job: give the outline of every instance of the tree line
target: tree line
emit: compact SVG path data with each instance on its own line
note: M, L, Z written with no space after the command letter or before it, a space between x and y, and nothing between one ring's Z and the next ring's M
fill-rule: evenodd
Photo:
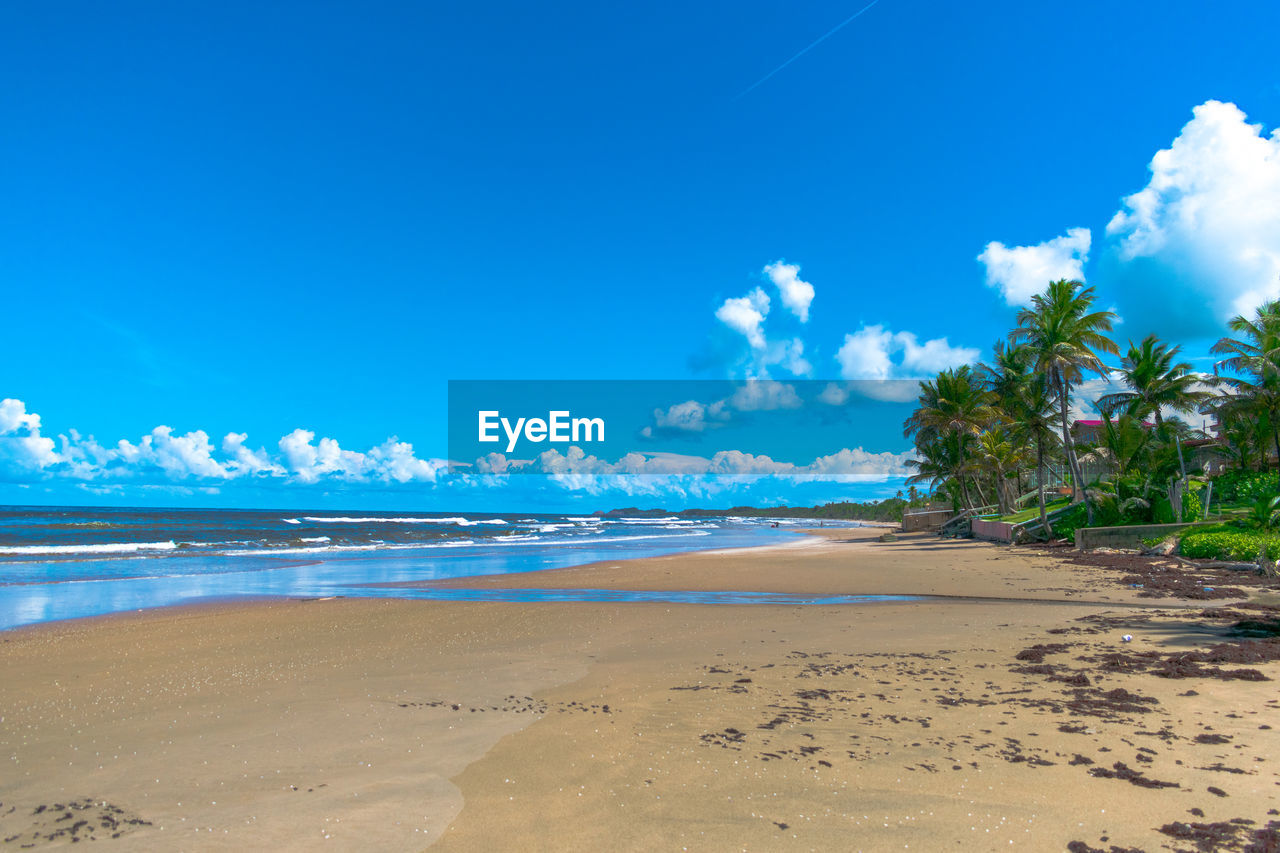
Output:
M1252 317L1236 316L1227 323L1229 332L1210 349L1222 357L1212 374L1197 373L1180 357L1181 349L1152 336L1129 344L1123 354L1110 336L1117 319L1113 311L1096 309L1094 288L1066 279L1049 283L1016 318L1016 326L993 347L989 361L945 370L922 382L916 408L904 424L904 434L914 440L916 474L908 479L967 509L994 505L1001 514L1009 513L1018 499L1036 493L1041 529L1047 532L1046 491L1054 484L1070 489L1072 501L1083 501L1091 525L1098 505L1109 501L1122 516L1142 518L1156 500L1167 500L1180 515L1191 475L1203 472L1188 456L1188 444L1201 445L1208 436L1191 426L1185 417L1198 413L1215 419L1214 453L1224 469L1252 470L1265 468L1272 448L1280 461L1280 302L1264 302ZM1071 405L1080 386L1091 376L1116 378L1123 389L1092 401L1103 421L1093 441L1077 448L1072 431ZM1108 356L1119 356L1118 364L1107 364Z

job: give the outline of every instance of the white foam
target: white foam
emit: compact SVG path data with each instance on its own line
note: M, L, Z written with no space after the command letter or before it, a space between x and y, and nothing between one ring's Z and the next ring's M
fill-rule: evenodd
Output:
M301 520L314 523L346 523L353 524L386 523L409 524L452 524L460 526L470 526L486 524L491 525L505 525L509 523L502 519L489 519L473 520L461 517L313 517L307 516Z
M163 542L117 543L82 545L41 545L0 547L0 554L18 555L35 554L85 554L108 553L129 553L143 551L165 551L177 549L177 545L173 540Z

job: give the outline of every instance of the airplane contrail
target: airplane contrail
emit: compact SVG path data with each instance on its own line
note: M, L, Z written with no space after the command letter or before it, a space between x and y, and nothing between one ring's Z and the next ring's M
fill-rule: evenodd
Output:
M837 32L877 4L880 0L874 0L844 20L795 54L734 97L733 100L738 100L765 82L813 48Z

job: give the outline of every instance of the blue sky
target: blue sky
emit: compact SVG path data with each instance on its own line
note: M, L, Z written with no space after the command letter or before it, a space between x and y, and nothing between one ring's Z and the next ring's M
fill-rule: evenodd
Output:
M365 455L395 435L419 462L445 456L447 379L857 378L855 360L888 356L884 377L906 376L987 347L1010 326L1028 269L1077 268L1124 317L1120 338L1157 329L1201 358L1233 305L1265 296L1280 258L1280 206L1271 128L1280 123L1280 80L1274 60L1277 4L939 4L883 0L759 85L746 90L862 7L865 3L561 4L14 4L0 11L2 271L9 357L0 361L0 396L23 402L5 436L54 440L44 465L13 461L33 445L9 443L0 500L158 500L124 488L102 495L102 464L71 477L72 446L91 435L103 449L168 428L172 437L204 433L225 470L224 435L242 434L286 473L247 486L176 464L135 480L176 501L446 504L460 498L423 475L350 480L327 498L333 467L308 484L279 442L300 429ZM780 261L800 268L779 278L813 285L803 322L764 267ZM759 290L772 301L753 342L751 318L724 306ZM1153 156L1175 147L1141 214L1123 200L1149 186Z

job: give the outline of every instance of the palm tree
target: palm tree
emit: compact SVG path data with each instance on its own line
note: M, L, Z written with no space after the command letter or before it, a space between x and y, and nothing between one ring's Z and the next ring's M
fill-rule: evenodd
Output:
M1235 375L1221 377L1220 381L1235 392L1220 395L1213 401L1219 410L1251 413L1257 419L1265 418L1271 427L1271 436L1280 462L1280 301L1270 301L1258 307L1253 318L1235 316L1227 325L1239 338L1223 337L1211 349L1212 353L1229 355L1215 366L1215 372L1225 369Z
M975 456L991 471L994 479L997 506L1002 516L1012 511L1012 497L1009 493L1014 484L1010 480L1010 475L1015 474L1020 466L1025 460L1025 452L1019 443L1015 441L1008 423L996 422L978 436Z
M1022 442L1029 440L1035 444L1037 472L1037 496L1041 528L1047 538L1052 538L1052 530L1048 522L1045 504L1045 488L1047 484L1046 460L1049 452L1055 449L1058 439L1054 432L1053 422L1055 415L1054 395L1044 374L1033 374L1017 389L1015 395L1004 404L1014 423L1014 434Z
M1021 310L1017 317L1017 326L1010 334L1011 343L1023 343L1031 349L1036 369L1045 375L1058 400L1063 445L1073 478L1073 491L1076 496L1082 493L1081 475L1070 434L1069 414L1071 386L1082 381L1084 372L1103 374L1107 370L1097 352L1118 353L1115 344L1102 333L1112 330L1115 314L1110 311L1093 311L1094 290L1080 282L1062 279L1050 283L1045 292L1034 296L1031 308Z
M1048 538L1052 535L1045 508L1046 460L1055 440L1053 429L1054 408L1052 395L1043 374L1034 372L1034 355L1029 347L997 341L993 348L993 362L980 366L987 388L995 395L997 407L1002 411L1010 423L1011 439L1020 444L1034 443L1036 449L1037 495L1041 528Z
M921 393L918 407L904 424L904 436L915 436L917 445L923 451L924 447L939 438L955 438L954 474L958 481L966 508L972 508L965 477L969 464L966 439L976 436L994 415L989 394L976 379L973 371L967 364L958 368L944 370L934 379L920 382Z
M939 436L929 441L917 442L917 452L918 458L910 460L906 463L916 468L917 473L907 478L905 482L910 485L921 483L927 484L930 492L937 492L940 487L962 485L961 474L964 454L959 446L964 442L972 442L971 436L953 434L945 436ZM963 492L959 497L967 501L967 496Z
M1099 407L1105 414L1113 414L1122 407L1128 407L1137 418L1153 414L1157 427L1163 423L1162 409L1167 408L1186 415L1195 412L1212 395L1195 387L1202 380L1192 372L1190 363L1173 361L1181 350L1178 346L1171 347L1161 342L1154 334L1148 336L1138 346L1131 342L1119 368L1124 382L1130 390L1106 395L1097 401Z
M1098 462L1110 467L1116 476L1122 476L1134 468L1151 445L1153 436L1132 413L1125 412L1113 419L1110 413L1098 402L1103 418L1103 428L1098 447L1089 453L1090 461ZM1080 461L1086 461L1083 455Z

